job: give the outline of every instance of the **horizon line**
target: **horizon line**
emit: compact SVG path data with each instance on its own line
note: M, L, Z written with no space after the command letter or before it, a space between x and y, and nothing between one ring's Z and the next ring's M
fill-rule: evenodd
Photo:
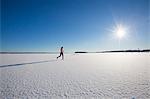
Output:
M68 52L70 51L66 52L63 53L99 53L112 52L150 52L150 48L146 48L148 49L136 49L126 50L128 49L124 50L110 50L96 51L81 51L80 49L80 51ZM0 54L8 54L6 53L11 54L16 54L16 53L20 54L18 53L23 54L37 54L35 53L42 54L56 54L60 52L55 52L41 51L0 51Z

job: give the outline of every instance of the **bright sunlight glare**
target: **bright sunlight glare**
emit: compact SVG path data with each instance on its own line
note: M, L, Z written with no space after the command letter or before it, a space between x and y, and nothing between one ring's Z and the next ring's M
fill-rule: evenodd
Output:
M127 31L126 32L125 26L124 28L121 24L119 25L115 28L115 32L118 38L120 39L124 37Z

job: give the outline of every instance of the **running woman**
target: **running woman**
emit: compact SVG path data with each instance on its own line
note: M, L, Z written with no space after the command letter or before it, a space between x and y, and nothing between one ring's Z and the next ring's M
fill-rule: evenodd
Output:
M57 58L57 59L62 56L62 60L64 60L64 51L63 47L61 47L60 52L60 54Z

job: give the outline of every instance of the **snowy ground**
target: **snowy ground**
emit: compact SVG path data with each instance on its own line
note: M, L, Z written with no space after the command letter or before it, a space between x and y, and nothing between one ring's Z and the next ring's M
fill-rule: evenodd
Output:
M60 99L102 99L150 99L150 60L150 53L104 53L102 54L69 54L65 55L65 60L63 61L60 59L56 61L56 54L0 54L0 95L1 99Z

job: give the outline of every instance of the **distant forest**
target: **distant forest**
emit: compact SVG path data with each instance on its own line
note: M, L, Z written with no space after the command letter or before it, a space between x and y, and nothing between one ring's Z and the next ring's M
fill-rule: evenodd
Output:
M150 49L145 49L143 50L118 50L110 51L106 51L94 52L89 52L79 51L74 52L76 53L107 53L120 52L150 52Z

